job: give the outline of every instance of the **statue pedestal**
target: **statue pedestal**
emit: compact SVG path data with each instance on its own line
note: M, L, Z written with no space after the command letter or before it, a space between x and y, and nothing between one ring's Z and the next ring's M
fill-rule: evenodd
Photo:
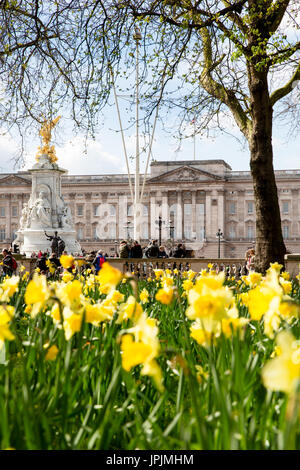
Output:
M51 242L47 238L43 230L39 229L25 229L22 233L24 238L20 248L20 253L26 255L26 257L30 257L33 252L37 254L40 250L43 252L47 252L47 249L51 254ZM75 230L68 230L70 231L55 228L59 237L62 238L65 243L65 251L69 254L81 254L81 248L79 244L76 239L76 234ZM47 235L54 236L54 229L46 229Z

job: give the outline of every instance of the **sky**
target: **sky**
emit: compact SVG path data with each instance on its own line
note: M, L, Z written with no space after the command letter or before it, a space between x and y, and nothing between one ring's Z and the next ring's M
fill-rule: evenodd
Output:
M87 143L87 148L85 153L84 136L78 135L74 137L70 135L60 136L59 142L55 145L59 166L66 169L70 175L83 174L107 174L126 173L126 166L122 142L121 133L117 131L119 125L116 114L110 109L103 127L99 130L95 140L89 139ZM152 150L152 156L156 161L175 160L193 160L195 155L195 160L223 159L231 166L233 171L249 171L249 151L246 143L239 140L241 132L229 121L226 128L233 135L221 134L209 138L203 136L189 137L180 143L175 139L176 133L175 127L173 135L166 134L158 123L155 133ZM275 124L273 130L273 140L274 166L275 170L284 169L300 169L300 135L287 138L286 129ZM35 155L40 142L38 136L32 142L27 150L25 166L15 166L14 156L17 150L17 141L7 135L0 135L0 173L13 172L30 168L35 162ZM132 130L125 135L127 155L131 156L130 163L131 170L134 171L135 164L132 158L135 154L136 142L135 132ZM140 156L141 170L144 171L145 163L148 154L141 152ZM58 125L60 135L64 127L64 120L63 115ZM144 138L140 137L140 149ZM194 130L190 125L190 136Z
M53 140L58 158L58 164L72 175L87 174L107 174L126 173L126 166L119 123L117 117L116 107L110 106L104 111L104 124L98 129L94 140L88 139L85 152L85 139L83 135L73 136L67 117L63 115L53 133ZM247 144L241 140L241 134L232 119L222 115L223 125L228 133L219 133L213 137L199 136L186 138L180 145L176 137L178 129L177 115L173 115L172 122L164 122L170 131L167 135L158 120L152 148L152 156L156 161L176 160L197 160L224 159L234 171L249 171L249 150ZM275 170L300 168L300 131L297 136L288 137L288 127L275 121L273 127L273 143L274 165ZM34 163L37 148L41 143L38 133L29 137L25 157L25 165L15 165L14 157L18 150L19 141L8 135L2 135L0 130L0 173L13 172L31 168ZM135 130L132 128L125 133L126 151L131 156L130 165L131 171L134 172L134 160L136 144ZM281 23L285 33L293 39L295 35L295 27L288 17ZM126 110L127 105L119 101L123 126L126 127L126 119L133 118ZM291 101L299 96L300 81L294 84L298 91L294 91L288 96ZM144 171L145 163L147 156L144 152L140 154L141 170ZM187 123L187 135L193 135L193 126ZM140 137L141 147L144 139ZM277 82L276 88L282 84Z

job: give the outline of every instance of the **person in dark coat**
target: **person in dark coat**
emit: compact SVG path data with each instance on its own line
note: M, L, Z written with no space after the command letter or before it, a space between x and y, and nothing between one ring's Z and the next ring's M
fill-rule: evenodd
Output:
M128 258L130 253L130 250L128 245L126 241L124 240L122 240L120 246L120 258Z
M142 258L143 256L143 252L141 246L138 242L139 241L134 241L133 245L130 250L130 258Z
M11 254L7 249L3 249L2 251L3 259L2 261L3 265L3 271L4 275L8 275L10 276L12 275L14 270L13 267L13 258Z
M145 254L147 258L156 258L158 257L159 249L157 244L157 240L153 240L149 247L146 250Z
M158 258L168 258L168 256L165 250L164 246L161 246L159 247Z
M173 257L176 258L184 258L186 256L186 252L183 247L183 244L178 244L177 248L176 249L173 254Z
M49 268L46 263L47 259L47 253L44 252L38 260L37 262L37 266L42 274L46 274L48 272Z

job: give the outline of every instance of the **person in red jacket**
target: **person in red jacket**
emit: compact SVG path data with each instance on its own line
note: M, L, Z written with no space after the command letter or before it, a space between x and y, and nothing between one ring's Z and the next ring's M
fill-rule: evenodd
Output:
M97 255L94 260L93 262L94 268L95 266L95 270L96 276L100 270L101 269L104 262L106 262L106 259L104 255L102 250L99 250L97 253Z

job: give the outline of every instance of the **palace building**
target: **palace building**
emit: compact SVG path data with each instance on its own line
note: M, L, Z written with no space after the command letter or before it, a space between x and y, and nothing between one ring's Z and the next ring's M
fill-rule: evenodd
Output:
M162 243L167 250L177 243L182 242L197 257L214 258L218 256L218 239L216 234L220 228L223 235L220 242L220 257L225 258L236 258L243 257L246 249L255 243L255 207L251 174L247 171L232 171L231 167L223 160L194 160L190 161L153 161L145 182L145 189L141 213L141 242L144 247L150 239L159 239L160 231ZM116 174L114 175L70 175L62 177L62 194L65 201L70 207L79 243L87 251L102 249L110 256L117 252L121 239L133 239L133 206L130 194L127 174ZM9 246L15 237L24 203L28 202L31 191L31 176L29 172L21 171L15 173L0 174L0 248ZM291 252L300 252L300 170L275 170L281 214L283 234L287 249Z

